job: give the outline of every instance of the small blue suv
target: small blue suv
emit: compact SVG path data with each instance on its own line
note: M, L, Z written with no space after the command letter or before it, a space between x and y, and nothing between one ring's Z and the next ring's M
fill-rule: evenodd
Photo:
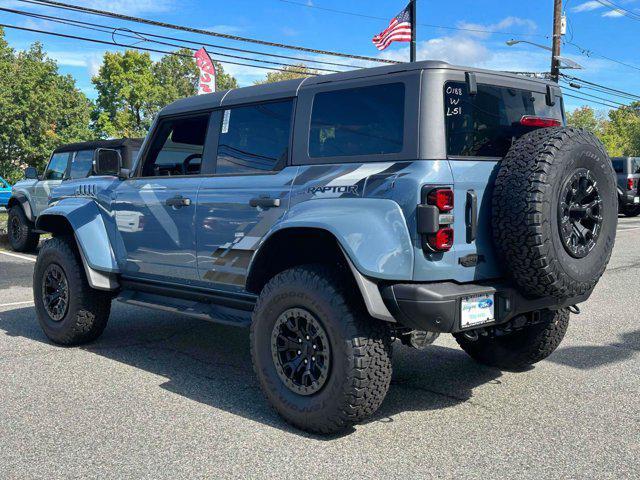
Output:
M106 327L112 299L230 325L250 326L251 355L258 380L269 402L289 423L311 432L334 433L373 414L384 400L392 378L391 345L395 338L414 348L425 348L439 333L453 334L463 349L477 361L501 368L519 369L544 359L558 346L567 329L570 311L589 297L609 261L616 234L617 203L614 171L601 143L586 131L565 127L562 96L557 84L503 73L456 67L440 62L416 62L256 86L180 100L160 112L132 169L122 167L119 152L104 149L96 159L97 177L64 183L53 192L50 205L37 219L36 229L53 233L39 252L34 275L35 305L43 332L56 343L74 345L95 340Z
M11 188L9 184L0 176L0 207L7 207L9 200L11 196Z

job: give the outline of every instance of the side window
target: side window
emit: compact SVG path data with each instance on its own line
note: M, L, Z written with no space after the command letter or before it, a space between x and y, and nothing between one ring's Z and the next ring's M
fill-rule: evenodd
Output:
M84 150L82 151L76 152L72 159L71 164L70 173L69 177L72 179L79 179L88 177L92 173L93 169L93 160L94 150Z
M69 156L70 155L67 151L63 153L57 153L53 155L49 163L46 171L43 177L44 180L62 180L64 177L67 169Z
M405 87L403 83L393 83L327 92L316 94L314 98L309 139L309 157L322 157L368 155L399 153L403 148L404 131Z
M201 171L203 154L210 114L163 120L156 130L142 168L142 177L163 176L198 175Z
M629 173L632 174L636 174L634 175L640 174L640 158L632 158L631 161L631 167Z
M286 165L288 155L291 129L293 106L293 100L275 102L224 109L220 132L217 155L216 174L243 174L262 173L280 170Z

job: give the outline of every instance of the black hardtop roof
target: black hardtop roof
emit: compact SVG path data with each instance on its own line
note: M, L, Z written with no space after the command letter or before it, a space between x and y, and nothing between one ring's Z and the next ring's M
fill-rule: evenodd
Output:
M191 97L179 100L165 107L159 114L164 115L171 115L210 109L244 103L264 101L275 99L296 97L300 88L317 84L335 82L416 70L441 69L480 73L504 77L544 84L549 84L549 81L527 77L511 73L459 66L455 66L445 62L428 60L416 62L395 64L378 67L357 69L349 71L258 85L223 91L210 94Z
M123 147L140 147L142 144L144 139L140 138L121 138L123 139L101 140L66 144L61 146L54 150L54 153L59 153L86 150L94 150L98 148L111 148L113 149Z

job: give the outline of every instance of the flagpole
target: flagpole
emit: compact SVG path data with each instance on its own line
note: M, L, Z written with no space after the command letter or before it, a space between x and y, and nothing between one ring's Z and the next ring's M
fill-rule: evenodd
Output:
M410 54L410 62L416 62L416 32L417 28L416 13L416 0L410 0L411 29Z

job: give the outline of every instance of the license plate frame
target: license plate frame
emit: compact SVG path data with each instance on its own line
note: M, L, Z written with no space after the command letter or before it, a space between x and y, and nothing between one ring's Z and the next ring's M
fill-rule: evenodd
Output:
M492 293L485 293L461 298L460 303L460 326L462 329L475 327L495 322L495 295Z

